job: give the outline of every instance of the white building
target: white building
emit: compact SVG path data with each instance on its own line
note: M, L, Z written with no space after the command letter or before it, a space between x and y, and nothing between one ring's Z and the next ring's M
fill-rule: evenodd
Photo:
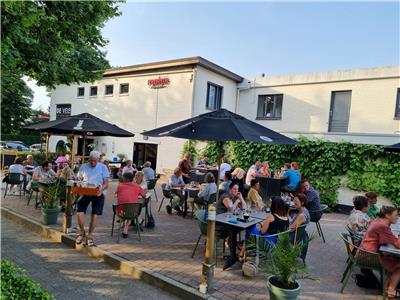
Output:
M194 57L125 67L108 69L100 81L69 86L60 85L52 92L50 112L51 120L70 114L90 113L134 133L135 138L121 138L101 137L93 139L98 149L111 159L120 153L140 164L145 160L149 160L156 164L158 172L164 169L173 169L177 164L184 141L172 138L150 138L144 140L141 132L197 115L221 107L228 109L270 128L293 137L301 135L312 137L321 137L335 141L343 139L361 143L382 144L391 144L400 141L400 66L305 74L299 75L246 79L200 57ZM59 137L51 137L51 149L54 149Z

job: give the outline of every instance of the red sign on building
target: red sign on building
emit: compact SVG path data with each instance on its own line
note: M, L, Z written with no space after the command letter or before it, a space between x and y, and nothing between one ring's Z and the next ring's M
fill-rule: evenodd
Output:
M163 88L170 84L170 79L166 77L165 78L151 79L148 80L148 84L151 88L155 88L155 89L159 88Z

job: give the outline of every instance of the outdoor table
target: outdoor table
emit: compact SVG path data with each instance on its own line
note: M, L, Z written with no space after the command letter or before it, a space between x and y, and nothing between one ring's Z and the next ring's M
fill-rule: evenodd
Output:
M269 213L268 213L264 211L257 211L253 212L250 212L249 214L251 218L262 219L260 220L265 220L266 216L267 217Z
M218 174L218 170L216 168L212 167L202 168L204 167L195 167L197 168L192 168L192 170L198 171L198 172L207 174L209 172L213 174L216 181L217 181Z
M270 197L275 196L280 196L281 194L281 187L285 184L286 180L284 179L273 178L265 176L256 176L256 179L259 181L260 185L260 193L264 201L268 200Z
M182 191L184 194L184 208L183 217L186 217L187 213L187 202L189 195L190 192L197 194L200 190L200 188L198 187L193 187L190 185L185 185L185 187L171 187L171 190Z
M253 226L254 225L262 222L262 219L253 217L250 216L249 220L246 222L239 221L236 219L240 216L236 215L233 215L233 213L223 213L221 214L217 214L216 217L216 222L235 227L242 229L246 229Z

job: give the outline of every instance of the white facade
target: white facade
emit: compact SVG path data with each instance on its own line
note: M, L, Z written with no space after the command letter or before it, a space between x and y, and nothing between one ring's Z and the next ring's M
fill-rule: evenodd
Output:
M128 158L133 158L134 143L158 144L157 171L161 172L165 169L173 169L179 161L184 140L172 138L150 138L144 140L141 132L211 111L207 108L208 84L218 86L221 92L221 107L235 112L272 129L293 137L301 135L311 137L322 137L333 141L348 140L359 143L382 144L392 144L400 141L400 118L394 118L400 83L399 66L286 76L245 79L200 57L189 58L106 70L103 79L95 82L69 86L59 85L51 94L50 120L55 120L57 105L71 104L71 115L87 112L134 133L136 137L128 138L100 137L95 139L96 148L111 159L121 152ZM345 132L329 132L329 123L332 107L331 103L334 93L340 91L349 91L349 116ZM259 95L280 95L282 102L280 118L258 118ZM169 82L162 88L153 88L148 84L151 79L167 78ZM129 93L119 94L120 84L129 84ZM114 90L113 95L105 95L105 86L113 84ZM52 137L50 149L54 150L59 137ZM90 89L97 85L97 96L90 96ZM78 98L78 88L84 88L84 96Z
M356 143L379 144L389 145L400 141L400 119L395 117L395 110L398 105L398 90L400 86L400 66L391 67L362 69L287 76L261 77L246 81L242 84L237 106L239 114L262 125L292 137L301 135L309 137L320 137L333 141L348 140ZM329 123L331 111L331 104L333 93L340 91L348 91L351 95L347 132L329 132ZM281 117L276 119L265 119L257 118L259 95L273 95L281 94L283 98Z

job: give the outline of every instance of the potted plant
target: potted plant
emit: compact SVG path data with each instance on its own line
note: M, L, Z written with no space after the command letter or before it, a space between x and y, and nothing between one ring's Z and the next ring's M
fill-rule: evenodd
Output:
M59 201L60 203L60 192L61 190L58 183L56 184L52 183L43 188L42 195L42 210L43 220L45 225L52 225L57 223L58 215L60 211Z
M303 242L293 243L289 232L280 235L276 244L273 248L262 245L260 246L263 259L260 268L261 272L268 275L267 282L267 286L270 295L270 299L275 300L287 300L296 299L301 290L301 286L297 279L315 279L308 271L307 267L300 258L303 249L314 236L310 237L307 242Z

